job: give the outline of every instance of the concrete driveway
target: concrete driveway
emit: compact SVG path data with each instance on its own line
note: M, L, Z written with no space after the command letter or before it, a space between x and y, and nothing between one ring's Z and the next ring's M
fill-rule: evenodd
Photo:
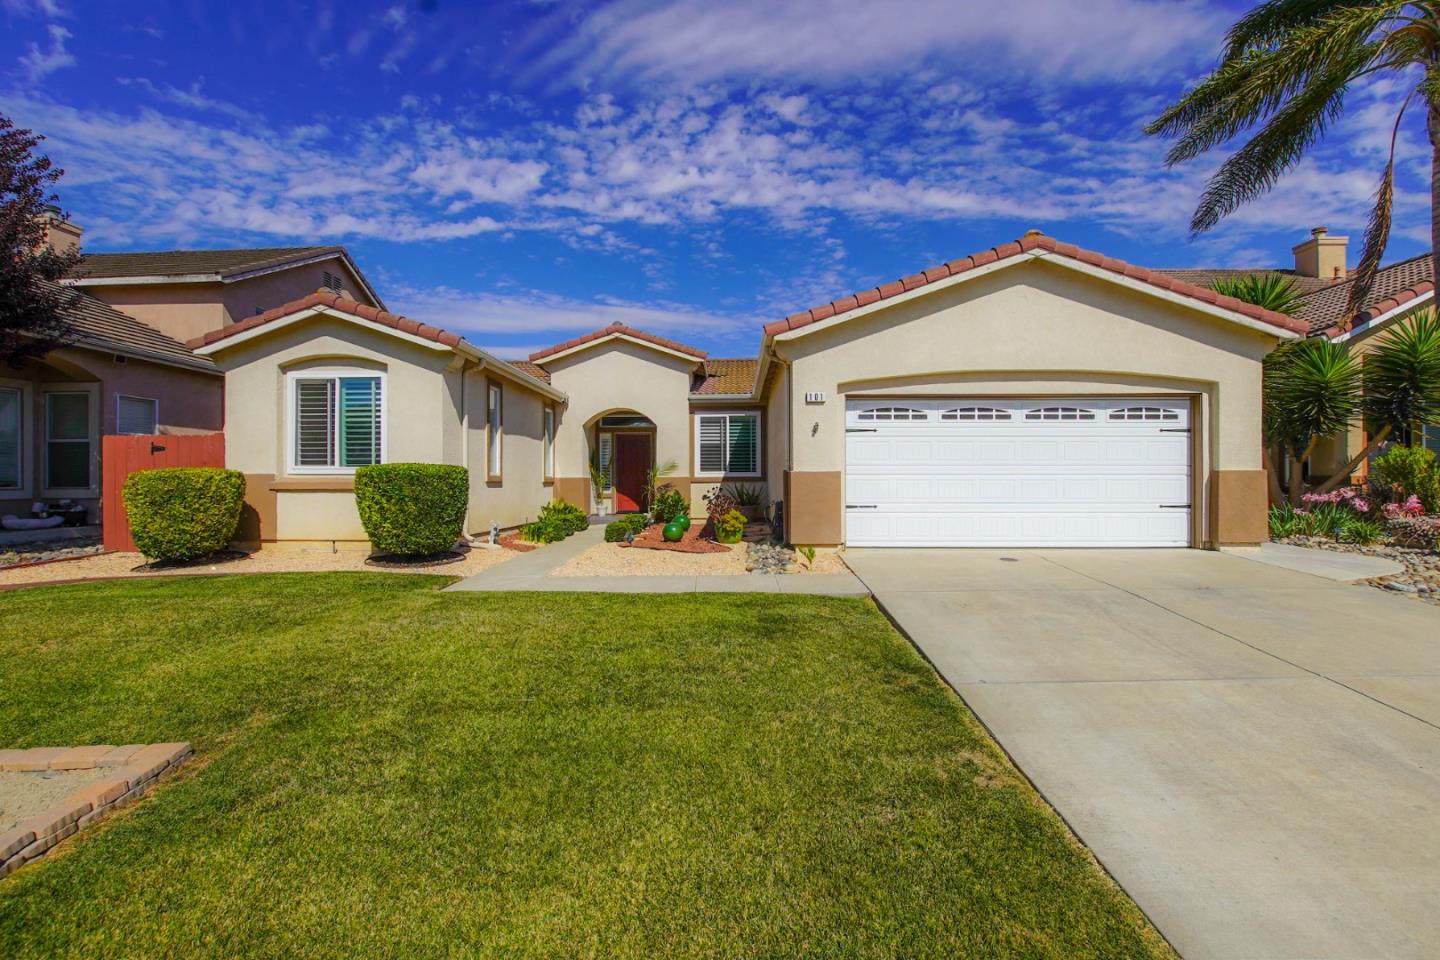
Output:
M1434 957L1440 954L1440 608L1228 555L1201 551L851 550L845 559L1106 867L1186 958Z

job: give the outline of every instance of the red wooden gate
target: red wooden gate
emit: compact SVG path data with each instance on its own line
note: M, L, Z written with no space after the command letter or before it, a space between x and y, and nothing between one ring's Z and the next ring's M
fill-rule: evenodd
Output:
M125 481L131 473L143 470L172 467L225 467L224 438L222 433L190 435L105 435L102 440L102 509L103 543L106 551L136 551L124 508L122 491Z

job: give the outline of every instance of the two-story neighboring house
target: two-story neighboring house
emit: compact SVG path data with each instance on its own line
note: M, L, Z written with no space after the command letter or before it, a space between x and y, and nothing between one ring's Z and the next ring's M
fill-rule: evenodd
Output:
M303 247L149 252L87 253L73 276L63 283L76 291L65 312L75 332L71 342L17 368L0 369L0 515L28 516L34 504L68 501L85 506L90 520L98 520L102 480L101 437L106 434L167 434L215 432L224 429L224 377L209 358L197 356L185 342L323 289L380 309L383 304L342 246ZM55 215L47 223L47 242L57 250L79 249L82 228Z

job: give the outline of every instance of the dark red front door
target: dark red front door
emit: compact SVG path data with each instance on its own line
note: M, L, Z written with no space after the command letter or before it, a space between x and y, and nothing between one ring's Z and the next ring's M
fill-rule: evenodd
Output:
M617 512L632 512L642 510L647 476L651 463L651 437L647 434L617 434L615 440L614 488Z

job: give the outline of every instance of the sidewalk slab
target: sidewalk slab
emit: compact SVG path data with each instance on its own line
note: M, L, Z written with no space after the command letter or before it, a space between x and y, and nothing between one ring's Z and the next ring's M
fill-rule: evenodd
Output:
M1347 582L1405 573L1403 565L1395 561L1378 557L1278 543L1266 543L1256 547L1225 547L1220 551L1245 559L1336 581Z

